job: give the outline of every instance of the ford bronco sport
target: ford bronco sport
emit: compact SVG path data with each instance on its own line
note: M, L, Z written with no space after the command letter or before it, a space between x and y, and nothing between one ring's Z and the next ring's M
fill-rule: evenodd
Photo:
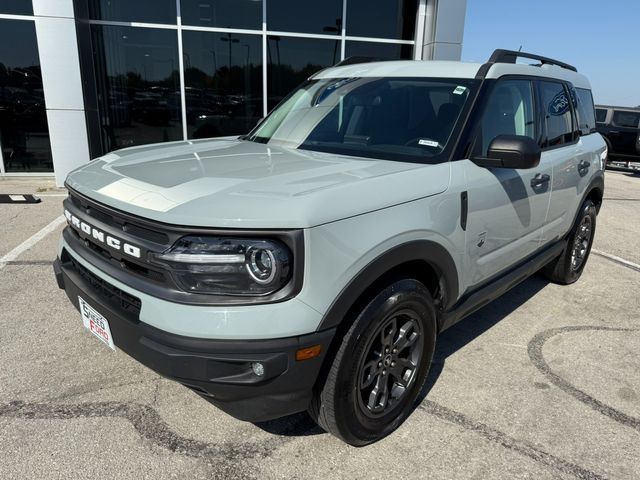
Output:
M589 81L570 65L537 55L497 50L486 64L434 61L349 62L318 72L292 93L251 132L243 137L186 141L128 148L107 154L70 173L64 211L67 221L55 266L57 280L79 312L86 328L111 348L117 347L162 375L178 381L238 419L260 421L307 410L324 429L353 445L366 445L390 433L409 416L425 382L439 333L541 269L554 283L569 284L579 279L589 256L604 188L605 142L595 130ZM535 66L516 63L517 57L534 59Z

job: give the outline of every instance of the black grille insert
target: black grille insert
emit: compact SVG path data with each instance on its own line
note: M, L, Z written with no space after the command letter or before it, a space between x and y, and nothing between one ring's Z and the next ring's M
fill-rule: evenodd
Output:
M112 256L111 252L100 245L92 241L81 238L77 231L70 227L69 226L69 231L76 240L89 250L99 255L106 260L117 265L121 268L135 274L162 284L166 283L165 275L162 272L148 268L144 266L130 261L125 258L119 260Z
M139 316L141 308L141 300L129 294L114 286L95 275L77 261L64 250L61 259L64 266L76 272L86 283L90 285L94 293L114 307L127 314L128 318L135 317L135 321L139 320Z

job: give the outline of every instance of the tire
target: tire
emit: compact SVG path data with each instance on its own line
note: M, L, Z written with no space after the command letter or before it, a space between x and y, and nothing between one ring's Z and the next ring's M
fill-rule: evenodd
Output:
M388 435L401 425L413 410L417 397L425 383L434 352L437 329L435 309L429 292L418 280L404 279L393 283L376 295L358 314L354 322L342 340L324 382L320 387L310 405L309 413L323 429L353 446L362 446L376 441Z
M566 246L562 254L543 269L543 273L551 282L567 285L573 283L579 279L587 262L592 246L595 233L597 212L595 204L590 200L586 200L582 206L577 220L568 237Z

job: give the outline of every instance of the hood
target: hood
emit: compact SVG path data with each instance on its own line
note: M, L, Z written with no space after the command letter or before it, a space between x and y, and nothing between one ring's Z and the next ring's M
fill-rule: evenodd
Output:
M208 139L176 142L128 148L107 154L70 173L67 179L68 186L94 200L138 216L174 225L231 228L307 228L439 193L447 188L449 180L449 164L428 165L361 158L278 147L235 139Z

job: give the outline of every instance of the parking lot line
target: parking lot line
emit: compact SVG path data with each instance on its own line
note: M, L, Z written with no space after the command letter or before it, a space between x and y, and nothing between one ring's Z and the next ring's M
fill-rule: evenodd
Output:
M640 265L625 259L612 254L607 253L596 249L592 249L592 253L597 255L608 259L615 262L632 269L640 272Z
M65 222L65 218L63 214L56 218L56 219L13 249L2 257L0 259L0 271L10 262L14 260L45 237L50 233L56 230L61 224Z

